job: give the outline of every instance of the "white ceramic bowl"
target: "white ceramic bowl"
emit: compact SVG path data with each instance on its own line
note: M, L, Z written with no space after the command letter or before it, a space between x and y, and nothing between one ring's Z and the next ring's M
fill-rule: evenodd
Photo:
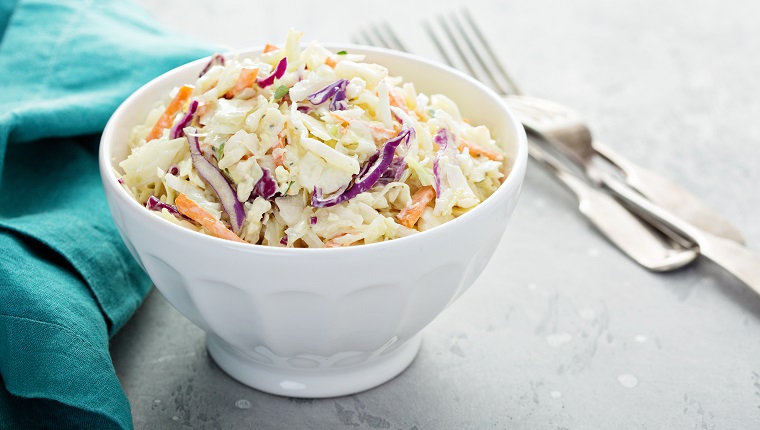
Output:
M500 97L482 84L457 71L415 56L376 48L347 45L327 45L335 52L342 50L366 54L367 60L387 66L391 73L414 83L419 92L446 94L460 105L463 116L475 123L487 125L508 154L510 174L497 191L477 208L450 222L420 234L380 243L333 249L290 249L235 243L187 230L161 219L133 200L120 186L113 170L127 155L127 133L136 124L141 124L154 102L175 87L194 80L208 59L199 60L172 70L143 86L125 101L112 116L102 135L99 158L101 174L109 207L123 241L167 300L182 314L206 332L209 352L218 365L234 378L257 389L276 394L299 397L326 397L350 394L372 388L396 376L410 364L419 349L420 331L473 284L488 262L500 240L517 201L526 168L527 144L525 133ZM243 50L240 55L256 57L262 49Z

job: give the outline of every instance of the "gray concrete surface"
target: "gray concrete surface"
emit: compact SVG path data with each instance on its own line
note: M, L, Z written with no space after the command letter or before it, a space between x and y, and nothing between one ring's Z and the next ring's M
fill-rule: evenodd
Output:
M178 313L155 291L129 323L112 342L115 367L131 402L136 429L358 429L760 429L760 297L705 260L668 274L653 274L641 269L610 245L578 215L570 195L533 163L514 217L491 263L469 292L424 330L422 349L413 364L397 378L373 390L342 398L309 400L275 397L246 387L226 376L206 354L202 332ZM704 198L742 229L751 248L760 252L760 25L760 3L735 0L655 1L471 1L468 6L527 91L572 105L586 114L599 138L634 161L663 173ZM168 28L193 32L202 39L238 48L281 39L290 25L306 32L306 39L344 41L369 23L387 20L407 35L407 45L420 54L434 54L417 23L432 14L458 9L456 2L269 2L141 0Z

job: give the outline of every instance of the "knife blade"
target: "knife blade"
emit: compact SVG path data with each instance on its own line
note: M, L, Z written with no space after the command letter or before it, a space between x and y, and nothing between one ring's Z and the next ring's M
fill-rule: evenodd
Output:
M607 146L595 141L593 146L597 153L620 169L627 185L636 190L650 201L703 230L715 235L740 243L744 243L744 239L740 231L713 209L695 195L659 174L637 165L616 153Z

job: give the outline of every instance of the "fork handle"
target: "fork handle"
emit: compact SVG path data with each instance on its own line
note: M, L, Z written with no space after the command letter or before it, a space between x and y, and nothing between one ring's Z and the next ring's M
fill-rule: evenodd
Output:
M744 243L742 233L700 199L688 191L662 176L636 164L616 153L609 147L595 140L593 147L596 152L611 163L622 172L627 184L651 201L686 220L703 230L715 235L740 243Z

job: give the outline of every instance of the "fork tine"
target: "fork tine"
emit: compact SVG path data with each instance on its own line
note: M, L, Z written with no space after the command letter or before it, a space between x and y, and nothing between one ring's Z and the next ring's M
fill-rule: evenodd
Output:
M479 40L481 44L490 57L492 62L501 75L512 88L514 94L519 95L524 94L511 76L506 70L502 63L498 58L475 22L467 8L463 8L462 14L473 32ZM488 70L490 69L486 68L484 69Z
M388 40L390 40L392 48L400 51L409 52L405 46L400 40L395 33L390 25L385 21L381 26L385 32Z
M430 39L434 44L436 48L439 52L443 58L445 63L451 67L455 67L454 63L448 55L447 52L441 44L439 39L428 22L424 22L423 24L426 31Z
M493 68L488 65L480 53L481 49L478 49L473 42L472 38L468 36L460 21L455 14L452 14L452 21L458 30L461 37L464 41L469 49L470 52L477 62L494 89L495 89L500 93L506 95L510 93L509 88L505 88L494 75L492 72Z
M397 50L407 52L409 51L400 40L392 28L387 22L385 22L362 29L359 34L361 37L355 36L351 39L357 43Z
M467 56L464 51L462 47L449 26L446 20L442 16L438 16L438 22L441 27L452 45L467 69L470 75L478 79L478 74L472 66L470 61L468 61Z
M375 43L369 35L366 29L363 29L357 33L354 37L357 43L367 45L373 46L376 44Z
M383 34L379 26L373 26L372 25L371 30L376 39L380 42L378 45L379 46L390 49L394 49Z

